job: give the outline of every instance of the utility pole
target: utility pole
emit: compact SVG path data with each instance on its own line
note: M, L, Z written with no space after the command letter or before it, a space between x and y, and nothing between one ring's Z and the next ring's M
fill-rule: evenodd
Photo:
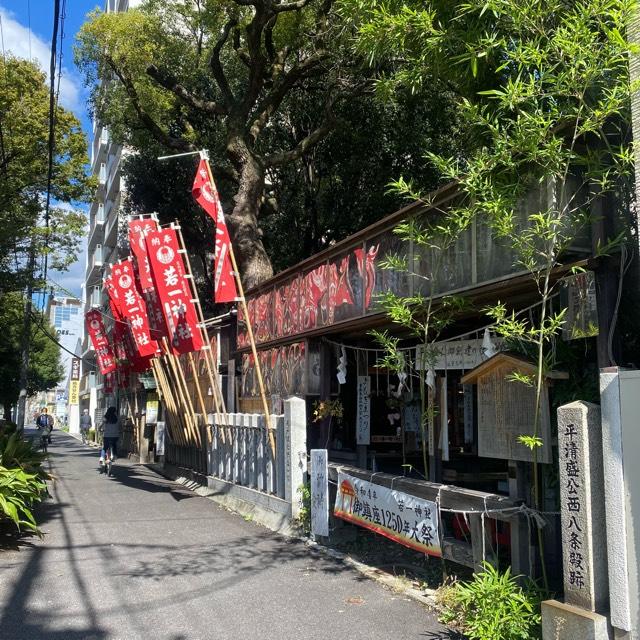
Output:
M24 431L26 408L28 373L30 356L31 338L31 320L32 306L33 284L35 265L35 240L32 240L29 251L29 255L27 271L27 284L25 301L24 306L24 312L21 347L20 391L18 400L17 415L16 421L19 433Z

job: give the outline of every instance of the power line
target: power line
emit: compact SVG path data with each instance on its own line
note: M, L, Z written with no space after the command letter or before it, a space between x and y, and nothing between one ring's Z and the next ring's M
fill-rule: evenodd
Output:
M56 63L58 39L58 33L60 18L60 0L54 0L54 18L52 40L51 40L49 110L48 170L47 177L47 187L45 211L45 227L48 230L51 198L55 139L55 118L56 96L55 92L56 82ZM45 253L44 278L46 281L48 263L46 247L48 242L48 231L45 236Z
M42 316L31 312L31 317L35 322L37 326L44 335L52 341L56 343L61 349L70 354L74 357L80 359L87 364L91 368L97 371L97 367L90 362L88 362L86 358L79 356L64 346L52 335L49 332L44 326L42 322Z

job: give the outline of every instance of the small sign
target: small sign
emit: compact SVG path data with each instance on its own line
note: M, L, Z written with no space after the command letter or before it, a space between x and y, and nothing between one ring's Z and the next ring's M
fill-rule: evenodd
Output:
M155 451L157 456L165 455L165 421L156 422L155 437Z
M356 443L359 445L370 445L370 376L357 376L357 404Z
M473 369L489 358L483 346L483 341L479 339L472 340L459 340L448 342L436 342L428 346L430 354L432 351L435 355L434 370L468 370ZM416 349L416 370L422 369L422 352L423 346L419 345ZM502 350L503 338L494 337L492 340L494 346L497 351Z
M76 380L80 380L80 358L75 357L71 359L71 379L72 381Z
M311 530L314 535L329 537L329 524L328 520L329 508L328 479L328 462L326 449L313 449L311 452Z
M77 379L73 379L70 381L69 392L69 405L79 405L79 395L80 381Z
M148 399L146 402L146 423L149 424L157 423L159 403L159 401L155 399Z
M436 503L365 481L339 472L338 477L338 487L334 512L335 516L368 529L419 552L438 557L442 556L439 537L438 511Z

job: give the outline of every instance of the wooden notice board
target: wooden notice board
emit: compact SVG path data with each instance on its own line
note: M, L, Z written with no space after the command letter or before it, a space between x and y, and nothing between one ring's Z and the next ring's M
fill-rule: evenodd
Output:
M526 361L506 353L499 353L474 369L462 378L462 384L475 384L477 388L478 406L478 456L523 461L532 461L532 451L518 440L520 435L533 435L535 407L535 388L510 379L511 374L517 372L527 375L534 375L536 370L535 366ZM548 385L550 378L563 378L567 375L559 372L551 372L545 381L541 401L540 423L537 435L542 439L543 446L538 448L538 462L551 463L550 420Z

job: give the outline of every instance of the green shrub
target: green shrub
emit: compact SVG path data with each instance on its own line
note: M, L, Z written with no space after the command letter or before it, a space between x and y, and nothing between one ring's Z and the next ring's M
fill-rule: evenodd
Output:
M310 482L299 486L297 492L300 496L300 507L298 521L305 534L309 534L311 531L311 495Z
M90 428L88 431L87 437L89 441L95 442L95 435L96 433L95 428Z
M37 474L27 473L19 467L10 469L0 466L0 519L9 517L19 529L23 526L38 533L37 525L31 510L33 504L40 501L46 490L46 484Z
M32 443L24 439L17 433L0 436L0 466L9 469L19 468L28 474L34 474L43 480L49 477L47 473L41 466L48 455L36 449Z
M475 574L471 581L458 583L443 588L440 595L440 603L444 610L441 616L441 621L448 624L454 624L472 640L533 640L540 637L540 595L535 588L523 589L508 569L502 574L490 564L485 562L483 571Z

